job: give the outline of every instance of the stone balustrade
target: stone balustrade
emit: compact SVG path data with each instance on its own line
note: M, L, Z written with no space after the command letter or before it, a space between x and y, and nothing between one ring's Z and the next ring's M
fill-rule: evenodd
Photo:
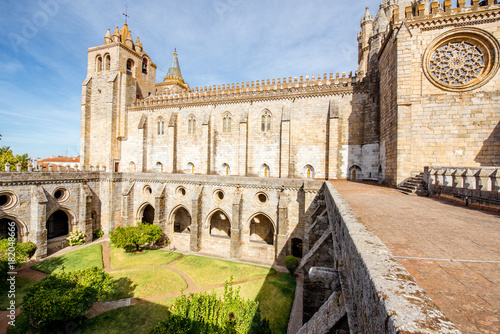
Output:
M459 200L465 201L465 204L474 203L494 205L500 205L500 168L496 167L434 167L425 167L424 174L424 180L427 184L430 194L434 196L450 196Z

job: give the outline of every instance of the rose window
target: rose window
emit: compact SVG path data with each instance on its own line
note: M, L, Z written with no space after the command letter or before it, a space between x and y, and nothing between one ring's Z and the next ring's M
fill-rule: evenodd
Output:
M499 67L499 46L498 42L494 36L487 32L476 28L459 28L448 31L437 38L428 46L424 55L423 64L424 73L431 83L442 89L450 91L465 91L477 88L485 84L494 77Z
M452 85L463 85L475 79L477 79L485 67L485 62L484 55L478 47L470 43L462 42L451 42L437 49L431 58L430 65L430 72L436 79L442 83Z

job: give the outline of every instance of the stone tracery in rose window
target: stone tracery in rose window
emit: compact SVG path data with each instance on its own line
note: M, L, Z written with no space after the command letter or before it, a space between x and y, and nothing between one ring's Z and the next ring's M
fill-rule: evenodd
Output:
M485 57L481 50L474 44L462 41L448 43L435 50L430 60L430 72L436 80L444 84L455 86L464 85L479 77L485 67Z

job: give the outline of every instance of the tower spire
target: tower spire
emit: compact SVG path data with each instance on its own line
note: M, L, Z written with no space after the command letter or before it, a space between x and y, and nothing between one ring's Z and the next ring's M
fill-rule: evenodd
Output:
M171 65L166 75L162 84L167 85L176 85L180 86L184 89L189 89L189 85L188 84L184 82L184 80L182 76L177 53L176 49L175 47Z

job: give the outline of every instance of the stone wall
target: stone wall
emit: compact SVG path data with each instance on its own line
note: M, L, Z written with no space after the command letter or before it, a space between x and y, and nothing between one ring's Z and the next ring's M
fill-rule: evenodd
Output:
M22 241L32 240L39 246L36 257L45 257L50 252L67 245L64 237L47 240L47 222L52 213L61 210L69 216L68 231L83 230L87 241L92 241L92 231L102 229L107 237L116 226L134 225L145 218L145 210L149 205L154 211L151 223L162 227L165 234L171 238L173 247L234 259L242 259L270 264L283 260L284 256L291 253L291 238L303 238L306 215L305 209L311 202L320 186L320 181L283 179L150 173L44 172L1 172L0 177L0 195L9 200L0 206L0 219L7 218L17 222ZM181 208L190 220L189 229L183 233L175 233L175 218ZM222 238L215 233L212 224L217 218L227 222ZM58 189L66 194L58 199L55 193Z
M386 182L398 184L415 172L423 170L424 166L494 166L499 164L500 145L498 140L500 104L500 76L498 69L500 62L500 25L500 4L481 7L462 5L458 8L449 8L444 12L432 11L422 7L422 15L413 16L412 12L396 13L387 35L380 57L381 89L381 142L384 147L381 162ZM463 47L471 50L470 60L464 68L455 67L466 61L459 57L452 65L446 57L436 57L447 48ZM485 62L479 65L474 75L464 75L467 66L475 66L474 61ZM450 69L447 75L440 67Z

